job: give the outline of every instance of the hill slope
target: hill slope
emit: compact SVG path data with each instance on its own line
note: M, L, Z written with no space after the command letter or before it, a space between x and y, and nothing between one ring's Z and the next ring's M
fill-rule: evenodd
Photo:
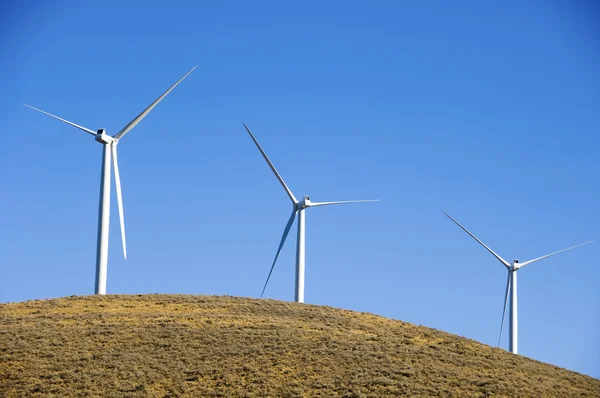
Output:
M137 296L89 296L6 304L0 305L0 396L139 396L300 397L448 396L473 397L496 396L518 397L525 396L587 397L600 396L600 381L592 378L519 356L450 334L372 315L324 307L266 300L205 296L141 295Z

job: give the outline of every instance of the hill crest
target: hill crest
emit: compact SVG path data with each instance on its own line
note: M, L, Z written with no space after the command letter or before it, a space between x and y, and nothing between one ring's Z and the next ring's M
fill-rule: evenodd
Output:
M0 396L78 396L83 393L92 396L323 397L425 396L500 397L532 396L583 397L600 396L600 380L523 357L464 338L436 330L374 315L327 307L269 300L218 296L158 295L129 295L85 296L4 304L0 305L0 350L3 356L0 371Z

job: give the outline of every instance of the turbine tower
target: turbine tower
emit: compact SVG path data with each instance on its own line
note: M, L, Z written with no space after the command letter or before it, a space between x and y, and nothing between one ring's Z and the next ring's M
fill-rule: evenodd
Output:
M562 252L564 252L589 243L594 241L586 242L564 249L527 261L520 263L517 259L510 263L501 257L491 249L448 214L444 212L443 213L462 229L486 249L504 265L507 270L508 274L506 285L505 297L498 345L499 347L501 337L508 298L510 295L509 328L509 349L513 354L518 354L518 327L517 304L517 271L522 267Z
M252 139L292 202L293 206L293 210L284 230L277 252L261 294L263 296L281 250L284 244L296 216L298 216L297 245L296 250L296 271L295 294L295 302L304 303L305 269L305 210L310 207L366 202L376 202L380 200L357 200L329 202L312 202L308 196L304 196L302 200L298 201L295 197L273 165L247 126L243 124Z
M95 287L95 294L106 294L106 284L107 272L110 202L111 158L114 169L116 190L124 258L126 258L126 244L121 186L117 157L117 146L121 138L137 125L150 111L196 68L196 65L187 73L116 134L112 136L106 134L106 129L100 129L96 132L29 105L24 105L68 124L94 136L96 141L103 145L99 207Z

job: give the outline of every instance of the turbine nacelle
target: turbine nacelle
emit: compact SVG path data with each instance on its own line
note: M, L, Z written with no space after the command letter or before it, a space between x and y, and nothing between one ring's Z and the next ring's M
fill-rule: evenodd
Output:
M117 141L116 139L106 134L105 129L99 129L96 135L95 136L95 140L100 143L105 144L110 144Z
M304 196L302 201L301 201L296 204L296 206L298 209L302 209L307 208L312 206L312 204L309 196Z

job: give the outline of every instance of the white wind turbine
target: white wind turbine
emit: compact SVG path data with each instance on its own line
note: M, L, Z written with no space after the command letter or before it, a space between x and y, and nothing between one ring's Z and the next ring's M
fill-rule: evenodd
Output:
M120 139L133 128L168 94L197 67L195 66L144 110L117 133L113 136L106 135L105 129L100 129L96 132L29 105L24 105L61 121L88 133L94 136L96 141L103 145L103 155L102 159L99 212L96 266L95 294L106 294L106 285L108 250L110 204L111 158L114 166L116 190L124 257L126 258L126 243L120 178L117 157L117 146Z
M243 124L252 139L271 169L283 187L293 204L293 210L284 230L277 252L261 294L263 296L277 260L283 246L293 223L298 214L297 249L296 250L296 268L295 301L300 303L304 302L305 259L305 217L304 210L310 207L351 203L370 202L376 202L380 200L360 200L327 202L311 202L309 196L304 196L300 202L296 199L259 144L247 126Z
M593 242L589 241L564 249L527 261L520 263L517 259L510 263L501 257L445 212L442 212L449 218L487 250L506 267L508 273L501 325L498 346L500 342L507 303L509 295L511 304L510 308L509 331L509 349L513 354L518 354L518 328L517 305L517 271L522 267L562 252Z

